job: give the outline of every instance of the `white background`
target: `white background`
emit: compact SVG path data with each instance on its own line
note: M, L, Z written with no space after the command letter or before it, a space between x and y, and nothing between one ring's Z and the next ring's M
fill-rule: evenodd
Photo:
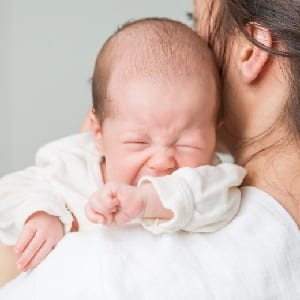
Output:
M192 10L192 0L50 0L0 0L0 175L20 169L33 164L35 151L42 145L52 140L78 132L80 126L91 101L90 85L89 80L92 74L95 58L101 46L107 37L121 24L131 19L149 16L163 16L173 18L187 23L186 12Z

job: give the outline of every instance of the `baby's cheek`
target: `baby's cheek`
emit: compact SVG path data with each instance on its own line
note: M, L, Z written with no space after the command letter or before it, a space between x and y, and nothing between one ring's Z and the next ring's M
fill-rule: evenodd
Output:
M191 153L189 157L184 164L185 166L190 167L198 167L198 166L211 164L212 160L212 154L211 152L199 151L195 151L195 153Z
M130 185L134 185L137 183L140 169L133 162L127 164L123 163L119 165L115 165L112 171L111 172L110 181L113 181Z

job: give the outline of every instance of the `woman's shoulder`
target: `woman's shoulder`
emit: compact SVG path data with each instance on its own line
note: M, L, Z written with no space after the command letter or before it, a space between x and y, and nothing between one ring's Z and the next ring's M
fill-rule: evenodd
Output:
M275 200L272 196L262 190L251 186L241 187L242 197L241 208L236 220L242 222L246 226L260 227L264 228L269 227L273 229L271 232L278 230L277 236L280 233L284 235L287 234L295 237L298 243L300 240L300 232L296 223L286 210L281 206L279 202Z
M133 224L117 229L100 229L96 233L72 235L61 244L62 248L76 249L78 257L83 257L83 253L89 253L92 262L87 263L87 259L77 262L77 269L81 265L94 273L94 278L99 278L100 273L105 274L105 286L111 290L115 290L119 298L128 299L133 292L142 300L146 289L150 299L220 299L224 300L243 299L254 299L258 300L271 299L300 299L300 287L298 283L300 276L300 233L286 212L268 195L261 191L254 188L242 188L243 197L240 212L227 226L214 233L189 233L181 232L174 234L166 234L154 235ZM119 277L119 270L130 270L130 278ZM104 293L103 287L95 283L98 292ZM91 292L87 285L85 290ZM60 255L65 260L66 255ZM116 282L116 277L121 280Z
M229 224L219 231L206 237L207 241L211 250L215 248L216 258L220 263L218 268L223 267L239 286L241 294L245 293L242 299L300 299L300 289L298 286L297 281L300 276L300 232L295 222L283 207L273 198L265 192L254 187L242 187L242 198L240 210L236 217ZM233 292L235 288L233 284L231 288Z
M256 269L257 273L262 272L265 270L276 272L290 272L289 268L293 269L295 264L300 268L300 232L295 222L285 209L272 197L263 191L253 187L241 187L242 194L241 207L236 217L225 227L209 238L228 250L230 254L234 255L247 265L250 263L256 264L255 268L250 269L254 271ZM230 243L223 243L224 238L230 239ZM278 264L281 260L282 264ZM297 274L300 273L300 269Z
M87 270L96 272L94 278L99 278L99 271L106 275L104 284L119 293L120 298L128 299L133 291L142 300L146 289L150 299L207 299L254 299L258 300L271 299L288 299L293 300L300 299L300 288L298 283L300 276L300 234L294 230L293 224L286 223L284 215L280 221L278 209L275 202L274 211L259 204L266 195L257 191L252 191L245 189L243 193L243 201L240 212L234 220L222 229L214 233L183 233L154 235L141 229L135 223L119 229L104 229L89 235L82 235L71 237L67 244L73 249L86 248L83 252L88 252L92 259ZM118 277L119 270L130 270L130 279L126 280L123 276L117 284L114 279ZM96 256L98 260L98 266L94 264ZM83 256L81 251L77 256ZM84 266L88 263L85 259ZM99 290L100 286L95 284Z
M197 299L217 299L224 300L247 299L263 300L267 299L278 300L284 299L295 300L300 299L300 234L290 217L274 199L265 193L254 188L243 188L241 208L237 216L221 230L213 233L191 233L179 232L175 234L166 234L154 235L144 230L137 224L132 224L119 228L99 228L97 232L68 234L44 262L29 274L27 278L11 284L5 291L9 295L16 291L26 299L32 299L33 294L39 299L68 299L76 294L85 295L86 299L95 299L99 297L105 299ZM24 297L24 290L28 290L28 298ZM4 299L20 299L14 297ZM45 294L50 297L42 298ZM24 281L23 291L21 285ZM59 265L60 271L56 272Z

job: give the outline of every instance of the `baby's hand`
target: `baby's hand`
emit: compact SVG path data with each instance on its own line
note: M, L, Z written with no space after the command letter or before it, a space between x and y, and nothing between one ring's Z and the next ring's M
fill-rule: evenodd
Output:
M61 222L57 216L53 216L41 211L39 211L30 216L27 220L24 226L23 230L19 239L15 247L15 252L18 256L17 263L17 268L23 271L27 271L33 268L43 261L56 245L61 238L63 237L64 233L63 226Z
M85 211L87 216L90 221L96 223L100 223L104 225L122 225L128 222L137 217L142 216L145 205L142 195L138 187L123 184L115 183L107 183L91 197L86 206Z

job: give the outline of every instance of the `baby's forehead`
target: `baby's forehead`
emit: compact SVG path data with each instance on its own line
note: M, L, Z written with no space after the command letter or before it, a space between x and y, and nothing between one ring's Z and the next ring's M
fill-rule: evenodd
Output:
M111 93L116 89L120 90L133 79L145 79L150 80L154 88L156 84L168 86L174 84L184 87L183 81L191 81L196 82L192 88L198 85L204 88L209 87L216 97L207 97L213 99L218 99L219 79L217 66L214 57L207 44L194 32L184 24L176 21L158 19L152 20L147 19L130 24L113 35L103 46L97 58L96 64L93 77L93 90L95 102L102 110L102 114L107 113L111 108ZM200 93L203 91L198 89ZM151 84L149 88L151 91Z
M180 23L174 21L166 22L159 22L149 21L147 22L138 22L126 27L109 39L102 52L103 56L102 60L106 65L106 69L110 72L118 72L129 76L138 74L146 76L159 77L186 76L191 74L201 76L201 74L211 71L210 74L214 74L213 70L216 66L213 56L207 45L188 27Z

